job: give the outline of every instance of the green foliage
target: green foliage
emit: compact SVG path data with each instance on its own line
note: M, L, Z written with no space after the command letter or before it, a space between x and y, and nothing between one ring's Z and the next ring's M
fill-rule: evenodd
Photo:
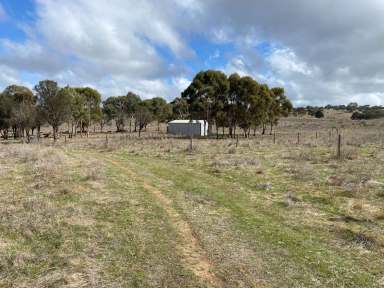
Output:
M84 88L74 88L78 95L82 98L81 103L84 107L85 114L83 118L83 123L87 126L91 125L92 122L99 122L102 116L101 103L101 96L99 92L92 88L86 87Z
M314 115L316 118L321 119L319 118L324 118L324 114L322 110L317 110Z
M352 120L364 120L375 119L384 118L384 109L371 109L373 110L368 110L361 112L354 112L351 117Z
M140 135L142 130L152 121L153 121L154 116L152 112L151 111L151 100L146 100L142 102L138 105L138 106L135 113L135 119L137 122L139 130L139 137Z
M228 94L229 86L228 80L226 75L220 71L208 70L209 71L204 71L197 74L188 88L181 95L187 102L190 108L191 116L200 118L208 121L212 120L216 120L217 113L223 109L226 96Z
M43 116L50 125L52 126L53 130L54 139L57 140L57 134L59 126L69 119L71 114L71 96L67 88L60 89L55 81L48 80L40 81L38 85L35 86L35 90L37 93L38 105L40 106Z
M109 121L114 120L116 125L117 131L120 132L124 130L125 122L128 117L131 123L132 118L134 118L137 108L141 102L141 100L139 96L131 92L129 92L126 96L122 96L110 97L103 102L103 112L108 120Z
M76 133L78 128L83 132L96 123L100 124L101 130L105 123L114 121L118 132L124 131L127 120L129 121L130 132L134 122L135 132L138 126L140 130L148 125L148 121L157 121L159 131L161 123L173 119L206 119L210 127L215 123L217 134L219 127L228 127L231 135L235 133L236 127L241 127L247 137L252 126L255 129L262 125L264 134L266 125L270 124L271 128L278 123L278 118L287 116L292 110L292 104L285 95L283 88L270 88L264 84L260 84L250 77L244 77L234 74L228 77L222 71L209 70L198 73L189 86L180 96L170 103L160 97L149 99L142 101L140 97L131 91L125 96L111 96L101 103L101 94L96 90L89 87L68 87L60 88L56 82L48 80L39 82L35 87L36 95L26 87L11 85L0 96L0 133L5 139L10 128L21 133L39 127L46 122L52 126L56 138L59 126L67 121L72 127L72 132Z
M218 127L228 127L231 135L235 132L236 125L243 129L245 136L249 136L251 126L255 128L262 126L264 134L266 125L270 123L271 127L277 124L279 117L286 116L293 110L292 104L285 95L283 88L276 88L270 89L266 84L260 84L249 76L241 77L237 74L233 74L228 77L223 73L219 71L207 70L197 74L188 88L182 94L182 99L177 99L172 103L174 115L184 116L189 114L189 117L203 119L216 124L218 134ZM188 113L180 113L185 111L188 111ZM184 104L181 100L185 99Z
M172 117L175 119L184 119L182 120L188 119L190 114L189 111L189 106L187 101L185 98L181 98L179 97L170 103L172 111Z
M37 115L36 110L36 98L33 93L29 88L15 85L11 85L6 88L0 97L0 127L2 138L8 138L8 129L12 128L14 137L17 138L23 136L25 132L28 139L28 142L30 138L30 132L36 125L36 119Z

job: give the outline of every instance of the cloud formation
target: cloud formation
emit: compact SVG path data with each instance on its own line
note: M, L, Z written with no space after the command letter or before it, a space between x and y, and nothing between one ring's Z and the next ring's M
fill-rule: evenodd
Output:
M196 67L195 63L215 63L211 68L224 70L229 73L249 74L271 85L283 85L296 105L339 103L357 101L363 104L384 104L383 92L384 84L384 20L384 2L379 0L325 0L321 1L285 0L232 1L228 0L193 0L181 1L173 0L151 1L116 0L106 1L69 0L65 1L49 0L36 0L36 20L28 26L26 39L21 42L3 38L0 44L3 52L0 56L1 64L13 73L6 79L13 80L23 71L39 76L58 80L63 84L92 86L101 90L105 96L124 94L130 89L146 97L161 96L171 99L179 94L197 71L208 67ZM3 10L0 5L0 20ZM195 44L197 38L200 42Z

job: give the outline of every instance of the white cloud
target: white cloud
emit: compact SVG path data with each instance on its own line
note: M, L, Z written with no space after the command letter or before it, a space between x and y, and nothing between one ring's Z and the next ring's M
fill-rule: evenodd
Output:
M18 83L19 82L19 78L17 72L13 69L4 65L0 65L0 86L5 87L9 85Z
M46 0L36 0L37 21L33 26L25 27L28 37L23 44L4 39L0 42L5 53L1 56L0 61L5 64L18 70L39 73L42 78L48 78L56 80L65 85L92 85L107 93L125 94L128 89L140 92L144 98L157 94L168 93L176 94L170 90L179 90L180 83L173 83L173 78L181 78L180 64L165 62L155 47L167 49L173 53L176 59L193 56L193 52L184 42L178 30L178 23L183 19L196 17L200 10L198 1L190 0L182 3L174 0L165 0L160 6L148 0L140 1L115 0L108 2L103 1L71 0L66 1ZM178 15L182 11L184 15Z
M297 55L291 50L286 48L287 49L276 49L266 60L269 64L273 70L277 71L278 74L287 75L294 73L299 73L308 76L312 75L314 72L314 70L308 67L306 63L298 59Z
M109 1L97 0L36 0L37 22L24 28L28 36L24 43L17 43L2 39L1 45L5 53L0 58L1 63L17 72L26 71L57 80L64 84L77 85L87 84L99 88L106 96L126 93L129 89L140 92L145 97L161 95L172 98L190 82L186 79L193 77L185 59L203 54L192 49L188 44L193 36L205 36L207 40L219 45L223 44L235 47L229 52L219 51L206 60L227 59L227 63L213 69L223 68L227 73L249 74L272 85L285 85L288 95L297 103L317 104L340 103L354 99L360 102L384 103L381 91L384 91L384 52L382 48L384 29L384 2L380 0L327 0L319 1L295 0L260 0L256 1L240 0L189 0L183 1L171 0L153 1L113 0ZM256 48L259 43L268 43L272 46L263 51ZM21 73L11 74L16 77Z

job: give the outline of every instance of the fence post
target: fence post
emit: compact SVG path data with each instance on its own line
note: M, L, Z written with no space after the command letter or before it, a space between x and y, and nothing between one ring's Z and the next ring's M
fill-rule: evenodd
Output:
M236 149L238 146L239 140L239 136L237 133L236 135Z
M273 144L276 144L276 134L274 131L273 136Z
M108 146L108 134L106 134L106 146Z
M65 145L67 142L67 136L65 134L64 138L65 136L64 140L65 138Z
M342 157L341 156L341 134L338 135L337 151L337 157L340 161Z
M298 132L297 135L297 145L300 145L300 132Z
M193 137L191 132L190 141L190 145L189 149L192 153L193 149Z

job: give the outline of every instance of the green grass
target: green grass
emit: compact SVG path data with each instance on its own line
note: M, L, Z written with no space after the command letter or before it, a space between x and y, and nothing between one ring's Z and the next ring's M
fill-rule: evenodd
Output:
M189 245L181 235L180 224L189 225L201 253L207 257L211 272L223 282L217 286L231 287L381 287L384 278L383 259L383 234L384 222L375 216L384 206L381 186L367 187L360 182L366 178L383 182L383 154L373 146L353 147L352 160L336 161L332 147L268 145L243 140L235 150L233 141L195 140L196 151L190 153L186 151L188 140L131 140L119 147L99 148L90 147L50 148L41 147L37 154L23 146L6 147L20 152L12 152L13 162L0 158L0 194L0 287L115 287L209 287L208 283L193 271L180 248ZM330 176L340 177L344 183L335 186L327 183ZM180 217L177 221L170 215L169 208L176 210ZM167 204L154 194L154 189L164 196ZM9 150L0 150L0 156L8 155Z
M338 227L328 221L331 216L340 215L342 210L327 194L326 185L322 185L310 187L283 174L281 170L272 168L269 162L262 162L266 167L264 175L256 175L252 172L230 169L222 173L212 173L208 163L200 159L193 161L187 156L180 154L176 159L164 160L130 155L129 153L120 152L113 156L131 166L154 185L161 187L161 182L173 183L163 191L174 200L179 210L190 217L200 217L200 215L191 215L188 206L184 204L183 194L187 192L213 202L215 211L222 209L229 214L230 224L227 228L236 234L240 233L250 249L263 261L262 277L272 286L281 287L315 286L320 287L339 287L341 282L343 287L373 287L378 286L377 272L381 272L381 248L366 255L361 253L361 249L352 243L345 242ZM308 219L303 208L288 208L281 204L282 199L287 191L294 191L296 195L303 195L302 200L313 212L319 214L318 219ZM257 190L256 184L267 180L272 183L274 198L269 195L269 191ZM219 262L218 269L222 275L228 275L224 267L221 271ZM320 220L322 225L318 227Z
M67 285L78 288L82 285L133 287L205 287L199 279L181 265L180 255L173 249L179 240L168 220L166 214L149 193L114 166L105 166L104 175L95 181L87 181L84 172L88 159L77 153L71 153L64 166L69 173L69 182L53 185L49 183L34 191L14 179L22 174L24 181L34 182L33 163L16 164L11 174L6 175L0 179L2 204L7 204L12 214L7 213L5 205L1 209L2 222L0 223L1 241L8 244L0 247L0 287L18 287L24 285L31 287L61 287ZM17 201L13 201L13 197L5 188L11 185L18 196Z

